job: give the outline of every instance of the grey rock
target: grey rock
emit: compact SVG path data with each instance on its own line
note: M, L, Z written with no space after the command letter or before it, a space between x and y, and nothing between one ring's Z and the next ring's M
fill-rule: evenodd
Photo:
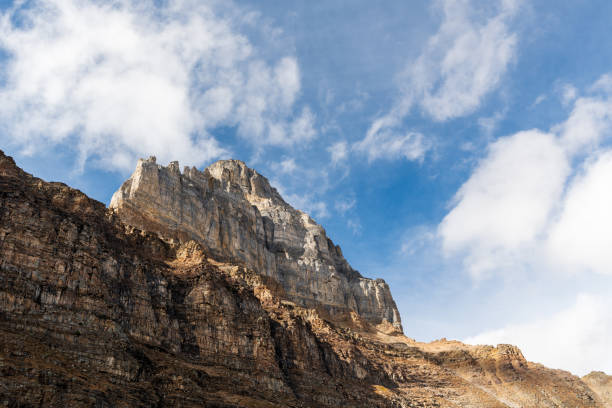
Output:
M364 277L350 266L343 256L340 248L327 237L325 230L307 214L290 206L270 184L266 178L236 159L218 161L202 171L186 167L181 174L178 162L172 162L166 167L157 164L154 156L146 160L140 159L135 171L113 196L110 206L123 222L137 228L158 233L164 239L181 241L194 240L200 243L217 259L241 263L261 274L275 279L283 288L287 299L301 306L322 308L332 319L343 320L353 311L370 323L398 331L402 330L400 316L387 284L381 279L372 280Z

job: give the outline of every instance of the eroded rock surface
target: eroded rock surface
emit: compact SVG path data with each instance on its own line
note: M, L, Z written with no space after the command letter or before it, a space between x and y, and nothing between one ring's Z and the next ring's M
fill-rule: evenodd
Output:
M30 407L362 407L606 407L602 397L576 376L526 361L516 346L471 346L444 340L426 344L417 343L397 332L380 332L372 322L353 311L339 324L323 308L303 306L289 300L283 284L244 265L218 258L199 240L180 238L173 242L125 224L104 205L60 183L47 183L25 173L0 151L0 406Z
M582 379L591 389L595 391L597 395L601 398L607 408L612 408L612 377L603 372L599 371L594 371L587 375L582 378Z
M322 306L333 318L342 319L353 310L371 323L387 325L401 331L400 316L387 284L381 279L372 280L363 277L348 264L339 248L326 235L326 231L306 214L291 207L269 183L267 179L237 160L218 161L201 172L194 168L187 168L181 173L177 161L166 167L158 165L154 157L138 162L135 172L113 196L110 206L123 222L143 230L158 232L162 237L180 240L193 239L200 243L217 258L246 265L260 273L272 277L281 283L289 300L306 307Z

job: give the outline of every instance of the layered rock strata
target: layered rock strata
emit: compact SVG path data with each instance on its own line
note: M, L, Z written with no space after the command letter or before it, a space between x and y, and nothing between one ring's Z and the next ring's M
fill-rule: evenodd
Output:
M140 160L133 174L112 197L110 206L123 222L143 230L156 232L165 239L196 240L218 259L247 265L257 272L275 279L283 286L288 300L305 307L323 307L332 318L343 319L353 310L368 321L401 331L400 316L387 284L381 279L372 280L363 277L348 264L341 251L327 236L325 230L308 215L291 207L269 183L267 179L238 160L225 160L216 162L203 171L186 167L182 173L177 162L172 162L168 167L160 166L153 157L147 160Z
M126 225L100 203L60 183L48 183L28 175L0 151L0 407L214 407L218 408L353 407L488 407L609 407L586 383L596 384L602 396L610 381L602 372L581 380L572 374L529 363L515 346L471 346L444 340L426 344L418 343L398 333L384 334L353 311L342 325L334 323L321 308L305 308L287 300L282 284L245 266L219 260L195 239L172 243L152 233Z

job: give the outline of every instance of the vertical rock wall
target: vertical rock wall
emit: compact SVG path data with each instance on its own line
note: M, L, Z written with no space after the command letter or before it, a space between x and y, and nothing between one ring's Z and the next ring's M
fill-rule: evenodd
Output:
M181 172L177 161L160 167L152 156L147 160L140 160L134 173L113 196L110 206L125 223L144 230L157 232L166 239L195 240L201 243L215 256L223 260L243 263L260 273L275 278L283 287L289 300L303 306L313 307L322 306L333 317L339 317L352 309L372 324L388 323L401 332L400 316L387 284L381 279L372 280L363 277L348 264L339 248L327 236L324 229L306 214L291 207L269 183L267 179L237 160L218 161L201 172L194 168L186 168Z

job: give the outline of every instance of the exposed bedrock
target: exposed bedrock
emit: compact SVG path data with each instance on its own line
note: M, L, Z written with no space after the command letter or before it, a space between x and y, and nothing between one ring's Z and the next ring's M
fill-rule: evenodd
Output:
M145 160L140 159L133 174L112 197L110 206L124 223L146 231L154 231L166 239L197 240L218 259L241 263L277 280L284 288L287 298L300 306L313 307L322 306L331 318L343 318L351 309L372 324L401 331L400 316L387 284L381 279L364 278L347 263L340 250L327 236L325 230L308 215L290 206L270 184L266 178L237 160L218 161L202 171L186 167L182 174L176 161L165 167L157 164L155 157Z

